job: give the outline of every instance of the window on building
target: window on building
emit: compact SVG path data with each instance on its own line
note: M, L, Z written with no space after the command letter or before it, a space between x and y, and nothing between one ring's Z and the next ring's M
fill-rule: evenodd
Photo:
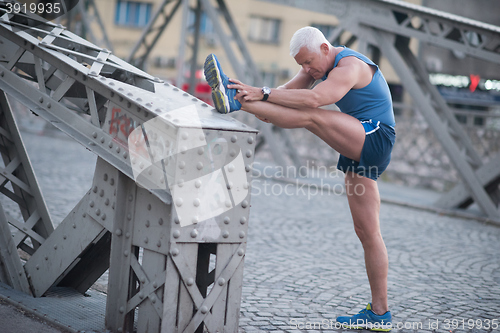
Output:
M143 27L147 25L151 17L152 7L152 3L141 2L133 1L126 1L118 0L116 5L115 24L123 26L134 27Z
M215 32L212 22L208 16L205 12L202 12L201 16L200 17L200 35L204 36L209 35L213 35ZM195 21L196 17L194 9L189 11L188 22L189 32L192 33L194 32Z
M250 19L250 28L248 38L251 41L265 43L271 43L275 44L279 43L279 40L281 21L278 19L269 18L257 16L252 16Z

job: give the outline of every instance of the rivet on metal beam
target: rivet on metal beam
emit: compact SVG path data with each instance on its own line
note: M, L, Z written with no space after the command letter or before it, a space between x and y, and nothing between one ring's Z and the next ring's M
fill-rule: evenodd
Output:
M218 281L219 286L223 286L226 282L224 278L219 278Z
M225 229L222 233L222 237L224 238L228 238L229 236L229 232L226 230Z
M208 308L206 306L202 306L200 309L200 311L202 314L206 314L208 312Z
M230 222L230 217L228 216L226 216L223 221L224 221L225 224L229 224Z
M237 253L239 256L243 256L244 254L244 250L243 249L239 249Z
M249 205L247 200L243 200L241 204L242 208L247 208L248 206Z
M239 237L242 238L244 238L246 234L244 233L246 232L242 231L239 233Z
M158 225L163 225L164 221L163 222L163 218L160 218L158 222L160 224Z
M198 231L196 230L192 230L190 234L190 235L192 238L196 238L198 235Z
M171 255L173 256L177 256L179 254L179 250L178 248L174 248L173 250L172 248Z
M244 225L247 221L246 217L241 217L240 220L240 224Z
M173 237L177 239L178 238L179 238L181 234L179 230L175 230L173 233Z
M194 284L194 280L191 276L190 278L188 278L186 282L187 286L192 286Z

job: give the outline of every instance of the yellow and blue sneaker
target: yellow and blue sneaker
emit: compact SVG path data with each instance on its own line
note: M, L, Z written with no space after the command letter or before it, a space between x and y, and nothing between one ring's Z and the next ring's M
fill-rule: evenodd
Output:
M363 329L373 331L386 332L391 331L392 327L392 317L390 311L387 311L384 315L379 315L375 314L372 310L371 303L369 303L365 309L361 310L358 314L351 316L343 316L337 317L336 322L342 324L342 327L352 329Z
M226 85L230 84L229 79L222 70L219 62L214 54L210 54L206 59L204 65L204 71L205 77L212 90L212 98L218 112L223 114L235 111L240 110L242 104L238 101L233 98L237 93L237 89L228 89Z

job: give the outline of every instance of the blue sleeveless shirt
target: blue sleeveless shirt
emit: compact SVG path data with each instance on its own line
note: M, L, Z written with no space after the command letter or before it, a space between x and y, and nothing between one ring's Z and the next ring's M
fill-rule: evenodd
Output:
M377 65L364 55L351 49L344 47L344 49L337 54L333 68L335 68L340 60L345 57L353 56L376 68L376 72L374 74L371 82L365 87L358 89L352 89L342 98L336 104L342 112L350 115L361 121L367 121L372 120L381 122L392 127L395 127L395 121L392 102L392 99L388 85ZM326 80L328 73L321 79Z

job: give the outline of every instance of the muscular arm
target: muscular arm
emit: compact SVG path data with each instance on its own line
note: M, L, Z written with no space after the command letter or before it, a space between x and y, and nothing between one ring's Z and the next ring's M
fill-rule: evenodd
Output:
M269 102L296 109L307 108L314 108L335 103L343 97L350 89L360 87L369 83L371 79L372 73L368 65L356 58L352 57L346 57L339 62L337 67L331 70L326 80L318 84L312 89L308 89L315 80L302 69L299 72L296 76L282 87L287 89L272 89L268 101ZM262 93L260 88L252 87L243 84L238 81L234 80L235 84L227 87L241 90L236 97L241 98L246 101L256 101L262 99Z

